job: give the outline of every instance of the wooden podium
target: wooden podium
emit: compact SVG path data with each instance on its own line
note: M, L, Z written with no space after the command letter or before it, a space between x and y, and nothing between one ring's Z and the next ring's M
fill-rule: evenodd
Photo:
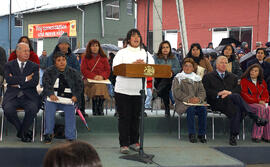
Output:
M119 65L114 67L113 70L114 75L127 77L136 78L150 77L159 78L170 78L171 76L171 66L167 65L163 65L147 64L121 64Z
M113 67L114 75L127 77L134 78L142 78L142 89L140 90L141 98L141 105L142 103L141 109L140 130L140 149L138 154L128 155L121 156L120 158L130 160L137 161L145 163L153 163L153 161L154 155L150 154L145 154L143 150L144 132L144 113L145 107L144 109L145 93L145 78L147 77L162 78L170 78L171 76L171 66L167 65L163 65L145 64L121 64L117 66Z

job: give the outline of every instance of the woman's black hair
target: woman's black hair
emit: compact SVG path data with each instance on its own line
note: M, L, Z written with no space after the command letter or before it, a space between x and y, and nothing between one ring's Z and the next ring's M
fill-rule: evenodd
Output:
M248 67L244 73L241 77L241 79L246 78L248 78L249 80L250 76L250 71L254 68L258 68L259 70L259 74L257 78L257 80L261 85L264 78L263 74L263 70L261 66L260 65L256 63L257 64L254 64Z
M256 51L256 55L260 49L261 50L264 52L265 58L267 55L267 53L265 48L257 48Z
M59 51L57 52L53 55L53 63L55 64L57 58L62 57L64 57L66 60L66 55Z
M163 58L162 49L163 44L168 44L170 49L170 51L168 55L168 58L174 58L174 54L172 53L172 49L169 41L164 41L160 43L157 55L158 58Z
M204 59L204 55L202 51L202 49L199 43L193 43L193 45L192 43L189 51L187 55L187 57L193 58L196 63L199 64L200 60ZM198 58L194 57L192 54L192 50L195 46L196 47L200 50L200 54Z
M28 44L30 49L30 51L34 51L32 46L31 41L27 36L21 36L18 41L17 43L21 43L23 38L27 39L28 40Z
M126 38L128 44L130 44L130 40L132 35L137 34L140 38L140 48L143 48L142 42L143 43L141 34L140 33L138 29L132 29L128 31Z
M232 51L232 53L228 59L228 62L231 62L235 60L236 58L234 47L230 44L229 44L225 45L225 46L222 50L222 51L221 55L225 56L224 53L224 52L227 47L231 47Z

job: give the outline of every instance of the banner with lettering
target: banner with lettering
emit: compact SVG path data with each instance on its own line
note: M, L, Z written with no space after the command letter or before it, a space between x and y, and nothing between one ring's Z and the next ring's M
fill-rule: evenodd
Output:
M69 21L59 22L40 24L29 24L28 27L28 37L31 38L45 38L56 37L60 37L63 33L67 32L68 36L77 36L76 27L76 20L71 20Z

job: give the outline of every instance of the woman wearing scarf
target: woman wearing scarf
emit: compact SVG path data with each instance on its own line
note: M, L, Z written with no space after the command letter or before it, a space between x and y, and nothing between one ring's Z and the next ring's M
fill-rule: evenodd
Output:
M172 87L173 93L175 100L176 107L176 111L179 115L187 111L187 117L189 136L189 140L192 144L197 142L195 126L195 115L198 115L198 139L203 143L207 143L206 136L206 122L207 114L206 107L200 105L205 103L206 93L201 80L201 77L193 72L197 65L192 58L185 58L183 64L183 71L175 76Z

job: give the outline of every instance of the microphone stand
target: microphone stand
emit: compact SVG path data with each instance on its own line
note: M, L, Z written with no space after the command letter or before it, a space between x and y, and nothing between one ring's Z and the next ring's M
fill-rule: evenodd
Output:
M143 77L142 80L142 89L140 90L141 100L141 109L140 132L140 146L139 153L131 155L125 155L120 157L120 158L130 160L137 161L145 163L153 163L152 159L154 158L154 155L150 154L145 154L143 149L144 135L144 113L145 109L144 105L145 95L145 77ZM146 64L148 64L148 53L146 49Z

